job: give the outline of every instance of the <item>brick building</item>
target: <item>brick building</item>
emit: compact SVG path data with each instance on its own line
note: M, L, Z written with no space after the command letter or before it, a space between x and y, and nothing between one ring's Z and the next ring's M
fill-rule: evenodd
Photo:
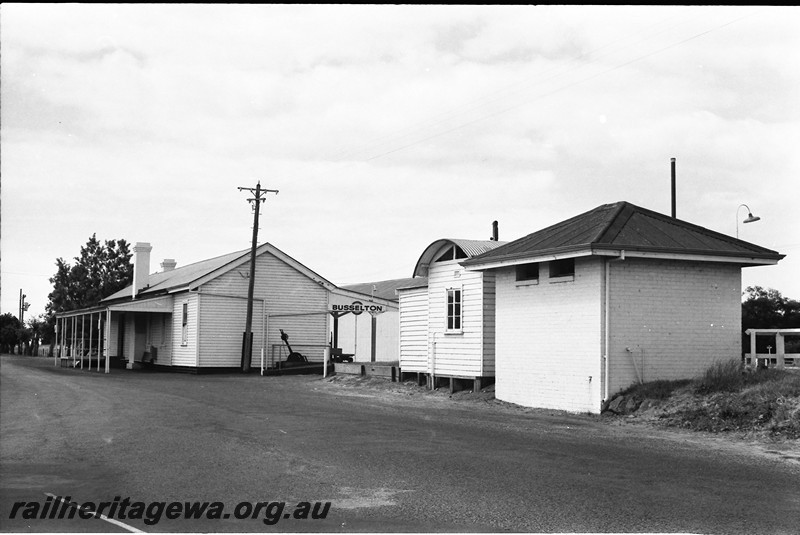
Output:
M466 269L495 275L495 370L497 399L528 406L597 413L612 395L636 382L695 377L715 361L741 357L741 267L775 264L785 255L719 233L624 202L602 206L462 262Z

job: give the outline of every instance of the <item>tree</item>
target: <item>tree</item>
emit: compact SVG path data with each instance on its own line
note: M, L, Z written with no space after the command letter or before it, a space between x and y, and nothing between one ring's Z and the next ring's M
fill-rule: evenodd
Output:
M759 286L746 287L743 295L747 296L742 305L742 330L755 329L800 328L800 301L795 300L782 296L780 292L771 288L765 289ZM767 345L774 344L769 337L757 337L758 352L767 353ZM743 339L745 343L745 351L749 353L749 337L745 335ZM787 339L787 346L791 343Z
M9 312L4 314L0 315L0 352L5 353L13 353L14 348L20 342L22 326L18 318Z
M49 295L48 312L63 312L97 305L104 298L124 288L132 283L133 269L128 243L124 240L106 240L104 246L99 243L94 233L85 246L81 247L81 253L74 265L67 264L62 258L56 259L57 273L49 280L53 285L53 290Z
M29 355L35 355L38 353L39 343L51 343L53 336L47 330L47 321L46 316L43 314L38 316L30 318L26 321L27 325L26 327L30 334L31 344L29 350Z
M49 279L54 288L48 297L46 326L42 329L46 335L54 330L56 314L98 305L100 301L131 284L133 277L133 266L130 261L132 256L128 244L124 239L116 240L106 240L102 245L94 234L80 250L80 256L74 258L75 262L72 266L61 258L56 259L57 272Z

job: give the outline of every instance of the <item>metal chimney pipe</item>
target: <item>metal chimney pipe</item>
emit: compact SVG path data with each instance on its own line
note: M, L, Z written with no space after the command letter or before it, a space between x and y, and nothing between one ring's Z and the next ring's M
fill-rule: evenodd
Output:
M499 236L498 221L493 221L492 226L492 239L493 241L497 241L499 240Z
M676 158L672 157L671 160L671 212L672 218L676 218Z

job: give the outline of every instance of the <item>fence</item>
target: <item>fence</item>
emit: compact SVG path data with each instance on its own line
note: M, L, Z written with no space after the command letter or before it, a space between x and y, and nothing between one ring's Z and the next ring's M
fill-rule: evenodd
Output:
M791 329L749 329L745 331L750 337L750 352L745 354L745 364L753 366L763 365L766 367L774 367L779 369L783 369L787 367L800 369L800 353L785 353L785 336L800 336L800 328L793 328ZM768 353L757 353L756 346L756 336L773 336L775 339L775 353L770 352L773 346L768 346Z

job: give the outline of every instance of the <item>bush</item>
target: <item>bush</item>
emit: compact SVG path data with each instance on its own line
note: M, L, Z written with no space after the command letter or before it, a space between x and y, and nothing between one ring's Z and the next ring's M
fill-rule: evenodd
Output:
M741 390L745 383L744 371L741 363L734 360L728 360L724 361L717 361L708 368L695 384L695 392L699 394L704 395L720 392L735 392Z

